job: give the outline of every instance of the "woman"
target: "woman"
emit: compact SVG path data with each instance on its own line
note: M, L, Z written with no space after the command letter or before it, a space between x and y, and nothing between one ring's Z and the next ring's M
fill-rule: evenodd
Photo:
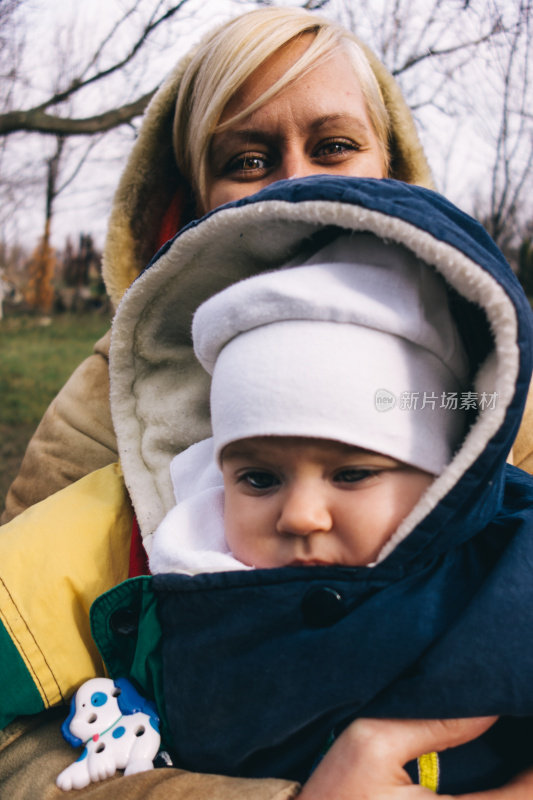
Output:
M346 30L300 9L255 10L212 32L177 68L153 100L117 190L107 236L103 270L107 288L114 305L162 244L192 217L226 201L245 196L280 178L323 172L378 178L388 176L431 187L431 175L408 109L395 82L381 64ZM109 336L96 344L95 352L77 370L51 404L29 446L20 471L8 494L3 522L80 477L117 459L116 442L109 411L107 363ZM287 119L287 110L298 101L300 116ZM343 88L349 82L351 96L344 95ZM282 76L283 88L272 86Z
M275 180L319 171L379 178L388 176L431 187L431 176L409 112L393 79L370 53L355 48L353 35L302 10L268 9L247 14L211 34L178 68L153 101L117 191L105 250L104 275L110 295L115 305L158 247L189 219L227 201L242 197ZM6 519L87 473L116 460L116 445L109 411L107 362L108 340L105 336L89 359L81 365L49 408L32 442L8 498ZM147 775L85 790L87 796L106 797L112 789L114 796L179 796L180 787L198 797L288 798L296 796L299 787L273 782L246 782L186 775L172 771ZM13 797L36 797L36 771L25 768L16 781L12 764L22 762L25 752L40 750L50 767L64 765L65 753L56 742L57 722L23 737L7 750L9 788L17 787ZM205 387L192 373L184 376L183 406L186 413L180 444L183 448L207 434L207 415L191 415L190 408L204 408ZM110 586L104 583L93 590L98 595ZM115 581L125 576L118 570ZM369 68L360 52L366 53Z

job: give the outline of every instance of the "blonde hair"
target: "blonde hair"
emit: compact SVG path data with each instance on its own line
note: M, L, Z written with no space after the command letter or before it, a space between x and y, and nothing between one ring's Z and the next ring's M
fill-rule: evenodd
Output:
M335 23L302 9L276 7L256 10L240 16L217 29L201 42L194 53L181 81L175 109L173 136L176 159L181 171L189 181L199 201L206 204L209 150L213 135L256 110L280 91L341 49L347 54L359 79L371 122L381 147L386 172L389 166L389 143L390 119L376 78L367 58L357 40L348 30ZM306 50L287 72L248 107L220 126L219 121L228 103L251 75L271 56L291 41L304 34L313 34L314 38Z

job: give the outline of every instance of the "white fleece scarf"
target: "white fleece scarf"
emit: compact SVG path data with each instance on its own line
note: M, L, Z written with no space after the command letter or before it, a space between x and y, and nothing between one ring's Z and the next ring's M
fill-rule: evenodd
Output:
M192 575L199 573L251 569L236 559L229 550L224 533L224 492L222 474L216 465L214 458L213 438L209 438L191 446L172 460L170 469L176 504L167 514L155 532L149 562L150 569L153 574L169 572L185 573Z

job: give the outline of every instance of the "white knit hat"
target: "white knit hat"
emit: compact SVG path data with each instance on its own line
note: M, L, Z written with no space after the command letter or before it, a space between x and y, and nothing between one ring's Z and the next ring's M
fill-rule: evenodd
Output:
M343 234L299 265L295 261L281 270L260 274L231 286L200 305L193 319L193 340L197 358L212 376L211 412L216 458L230 442L254 436L298 436L331 439L381 453L437 475L451 459L464 431L464 413L451 409L447 398L465 388L469 366L449 308L445 281L403 246L386 243L371 234Z

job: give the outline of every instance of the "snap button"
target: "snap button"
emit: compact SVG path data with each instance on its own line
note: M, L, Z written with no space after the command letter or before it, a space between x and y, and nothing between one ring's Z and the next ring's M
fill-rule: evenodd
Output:
M138 622L136 613L130 608L125 607L117 610L112 613L110 619L110 626L113 632L119 636L130 637L136 635L138 628Z
M342 618L345 612L345 605L341 594L331 587L325 586L311 588L303 597L301 605L301 610L305 623L310 627L318 628L330 626Z

